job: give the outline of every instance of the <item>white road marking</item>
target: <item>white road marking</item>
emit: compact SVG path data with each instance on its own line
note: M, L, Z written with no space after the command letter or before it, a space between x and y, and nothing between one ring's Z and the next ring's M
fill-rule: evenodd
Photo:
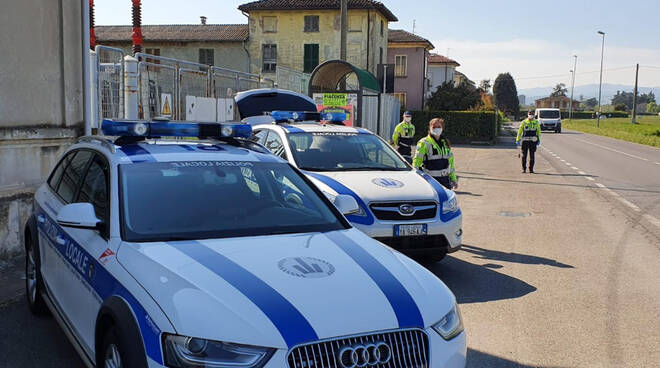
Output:
M567 161L563 159L561 159L559 160L565 163Z
M577 167L573 166L570 167L574 170L579 170Z
M572 164L568 162L566 162L564 163L568 166L572 166Z
M591 181L595 181L595 179L591 177L587 176L584 178Z
M604 185L600 183L595 183L595 185L601 188L605 188L605 185Z
M654 164L660 165L660 162L654 162Z
M586 175L587 174L583 171L578 171L578 174L582 175Z
M632 209L637 212L640 212L641 210L638 206L632 203L624 198L620 196L614 197L624 204Z
M657 227L660 228L660 220L659 220L653 216L648 214L644 214L643 217L648 221Z
M638 156L634 155L621 151L614 149L601 145L589 142L581 139L575 138L576 140L595 146L614 152L618 153L634 158L645 161L649 161L651 160Z

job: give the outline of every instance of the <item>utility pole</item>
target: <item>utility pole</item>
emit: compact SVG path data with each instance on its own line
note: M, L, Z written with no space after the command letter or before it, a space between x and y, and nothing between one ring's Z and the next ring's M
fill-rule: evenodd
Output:
M347 30L348 26L347 11L347 0L341 0L340 8L341 14L340 26L341 30L340 53L340 59L346 62L347 56Z
M413 21L412 33L415 34L416 28L416 21L414 18Z
M636 125L636 110L637 106L638 86L638 82L639 64L636 64L635 83L633 100L632 119L632 123Z
M572 118L572 113L573 109L572 106L574 98L574 91L575 81L577 62L577 55L573 55L574 59L575 59L574 63L574 67L572 71L572 78L571 95L569 105L569 120L573 119Z
M601 106L602 90L602 81L603 67L604 49L604 45L605 33L601 31L596 32L602 36L601 62L600 71L599 93L599 100L598 104L599 104L598 110L597 121L597 127L601 126L600 125L601 110L602 104Z

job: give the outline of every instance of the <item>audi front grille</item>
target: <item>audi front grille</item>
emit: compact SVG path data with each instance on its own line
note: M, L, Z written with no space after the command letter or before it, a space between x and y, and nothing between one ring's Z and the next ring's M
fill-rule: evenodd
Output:
M420 220L436 218L437 206L436 202L384 202L382 203L371 203L370 208L376 218L380 220L399 221ZM407 213L401 211L401 206L408 206L413 209L413 212Z
M356 368L360 367L393 368L429 368L429 350L428 337L424 331L417 329L403 330L335 339L301 345L293 348L288 354L288 368Z

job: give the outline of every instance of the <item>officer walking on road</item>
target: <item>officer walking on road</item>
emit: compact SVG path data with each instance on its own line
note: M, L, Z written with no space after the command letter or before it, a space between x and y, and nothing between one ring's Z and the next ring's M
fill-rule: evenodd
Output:
M454 161L454 157L449 140L443 134L445 124L443 119L435 118L429 122L429 134L417 143L416 152L413 162L415 168L423 170L433 177L447 189L458 189L458 180L455 172Z
M528 151L530 156L529 165L529 172L534 174L535 153L536 149L540 144L541 131L539 122L535 118L535 113L532 111L528 111L528 118L521 123L517 136L516 143L518 146L522 140L522 172L525 173L527 166L527 157Z
M412 115L409 111L405 111L403 115L403 121L396 126L392 138L393 142L395 146L398 146L397 150L401 155L410 157L412 154L411 149L414 142L415 128L412 122Z

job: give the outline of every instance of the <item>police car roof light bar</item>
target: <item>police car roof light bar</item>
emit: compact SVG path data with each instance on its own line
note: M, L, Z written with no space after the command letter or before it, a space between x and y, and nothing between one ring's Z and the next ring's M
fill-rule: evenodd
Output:
M125 137L148 138L175 137L216 138L220 139L239 138L250 138L252 133L252 128L249 124L237 123L228 124L222 123L190 123L182 122L144 121L135 121L104 119L102 123L102 131L104 135Z
M272 111L270 115L274 119L276 123L288 122L311 121L321 121L342 122L346 120L346 114L344 113L315 112L293 111L285 111L275 110L277 111Z

